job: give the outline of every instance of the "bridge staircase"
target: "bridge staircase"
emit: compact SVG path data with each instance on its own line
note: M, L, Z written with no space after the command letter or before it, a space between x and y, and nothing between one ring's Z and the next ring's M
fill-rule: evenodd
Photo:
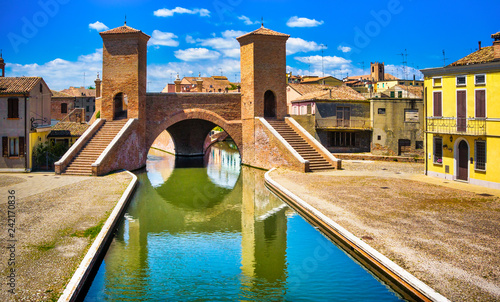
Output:
M105 121L104 123L100 128L82 148L70 162L65 170L62 174L69 175L92 175L92 165L111 142L113 139L123 127L127 121L126 119L121 119L123 120Z
M315 171L332 169L336 168L330 162L326 160L324 156L314 148L289 125L285 121L271 120L266 120L304 159L310 161L309 169L314 172Z

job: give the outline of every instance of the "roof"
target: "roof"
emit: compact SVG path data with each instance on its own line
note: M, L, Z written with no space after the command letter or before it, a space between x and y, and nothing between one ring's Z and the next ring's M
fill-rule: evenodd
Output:
M58 122L57 124L51 127L51 131L48 136L49 137L69 137L67 136L76 137L80 136L88 129L89 125L85 123L71 122Z
M0 94L14 94L29 93L34 87L43 78L39 77L0 77Z
M230 87L230 81L226 78L228 77L217 76L214 76L210 77L200 77L203 81L203 89L209 91L209 90L213 90L218 91L218 89L225 90L226 87ZM181 84L187 84L186 81L192 85L196 85L197 84L196 80L200 78L198 77L184 77L183 79L183 83Z
M311 84L289 83L288 86L289 86L296 91L301 95L307 94L310 93L317 91L324 91L322 90L327 89L332 86L329 86L317 84Z
M474 64L478 64L490 62L494 60L494 49L493 45L488 47L484 47L468 55L449 65L450 66L457 66Z
M325 76L327 77L310 78L309 78L302 80L302 83L312 82L316 82L326 79L331 78L336 80L340 82L342 81L332 76Z
M500 32L498 32L496 33L491 35L491 39L492 38L496 40L500 39Z
M423 97L423 86L400 85L399 85L397 85L383 92L383 94L386 94L392 92L390 91L403 90L408 91L410 94L414 96L414 98L422 99ZM408 98L412 98L411 96L407 96Z
M72 87L65 89L61 91L60 92L68 95L74 97L80 97L84 96L89 97L95 97L96 93L96 90L94 89L90 89L83 87Z
M348 80L372 80L372 77L370 73L369 75L365 75L353 76L347 77ZM384 73L384 80L399 80L399 79L391 74L387 73Z
M53 94L52 98L65 98L74 97L66 93L53 90L51 90L52 94Z
M138 30L128 26L125 23L125 25L112 29L106 31L100 32L101 35L116 34L135 33L142 33L142 31Z
M334 87L329 87L323 90L312 92L304 95L291 102L311 101L312 100L319 101L324 100L328 101L335 100L348 100L363 101L367 99L362 95L350 87L346 86L332 86Z
M274 31L266 28L263 26L256 30L241 36L237 38L237 40L241 39L241 38L253 35L275 36L284 37L290 37L290 35L285 34Z

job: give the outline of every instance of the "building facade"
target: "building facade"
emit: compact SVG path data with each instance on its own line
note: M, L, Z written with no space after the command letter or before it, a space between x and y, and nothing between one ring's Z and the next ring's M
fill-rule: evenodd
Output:
M50 116L51 93L50 90L42 78L38 77L0 77L0 135L2 139L2 156L0 160L0 171L27 171L31 170L32 164L32 151L34 146L39 143L45 141L50 129L51 114Z
M426 174L452 180L458 180L488 187L500 188L500 32L493 35L493 46L481 48L475 52L445 67L421 70L424 74L425 89L426 125Z

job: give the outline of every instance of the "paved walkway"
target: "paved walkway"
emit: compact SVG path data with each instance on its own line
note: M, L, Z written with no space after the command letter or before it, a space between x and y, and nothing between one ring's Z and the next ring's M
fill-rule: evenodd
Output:
M422 164L356 161L343 161L345 170L303 174L281 170L271 172L272 178L354 234L443 295L453 301L500 301L500 191L462 183L424 176Z
M0 174L0 238L2 248L0 252L0 270L2 282L0 284L0 301L55 301L63 291L65 286L80 263L93 240L92 236L86 236L85 231L96 234L100 229L97 225L106 219L132 179L129 174L123 172L102 177L70 176L58 176L51 173L38 173ZM14 224L9 226L14 221L8 221L8 198L10 190L15 190L16 207ZM6 291L12 288L5 282L11 268L15 268L15 296ZM14 254L15 265L8 265L12 255L5 247L12 243L9 239L16 239ZM9 238L9 228L15 228L15 238Z

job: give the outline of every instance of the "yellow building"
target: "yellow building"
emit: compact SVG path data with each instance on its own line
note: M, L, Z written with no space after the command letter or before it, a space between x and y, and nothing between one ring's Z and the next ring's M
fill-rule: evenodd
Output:
M424 75L426 123L426 174L452 180L457 180L479 185L500 189L500 32L492 35L494 41L492 46L481 48L477 51L445 67L421 70Z

